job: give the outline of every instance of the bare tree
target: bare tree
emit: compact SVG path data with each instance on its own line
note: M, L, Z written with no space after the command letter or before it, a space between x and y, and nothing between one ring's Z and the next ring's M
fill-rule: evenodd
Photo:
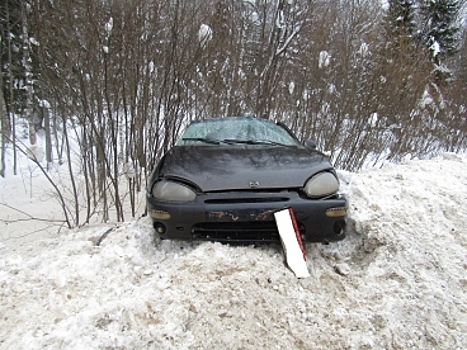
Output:
M39 43L29 47L37 81L33 101L49 101L40 122L45 131L52 129L46 141L46 147L55 141L55 151L46 148L47 160L52 161L54 155L67 164L70 188L58 188L71 197L63 196L71 225L80 225L99 215L102 220L124 220L127 207L131 208L131 216L137 215L136 201L150 172L163 154L172 146L186 123L191 120L226 115L253 114L288 124L303 140L314 138L321 149L330 151L333 160L339 168L357 169L368 163L388 158L396 161L407 155L420 156L465 143L465 126L459 118L465 117L461 93L456 95L454 87L435 96L430 84L430 68L426 53L405 36L396 36L385 19L384 10L376 0L341 2L299 0L293 1L181 0L79 1L55 0L31 0L28 15L28 31ZM460 86L462 79L459 67L454 81ZM11 110L10 95L6 92L7 109ZM455 62L460 67L461 58Z

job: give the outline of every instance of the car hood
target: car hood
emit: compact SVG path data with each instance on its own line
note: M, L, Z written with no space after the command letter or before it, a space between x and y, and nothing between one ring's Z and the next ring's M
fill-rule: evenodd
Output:
M157 177L169 177L182 179L197 185L204 192L227 190L272 189L300 188L313 175L320 171L333 169L328 157L317 151L303 147L262 147L212 146L176 146L165 155L159 166Z

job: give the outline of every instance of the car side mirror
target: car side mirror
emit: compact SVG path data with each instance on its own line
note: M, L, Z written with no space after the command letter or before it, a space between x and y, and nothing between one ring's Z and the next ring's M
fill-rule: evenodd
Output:
M316 149L317 147L317 143L313 139L309 139L305 141L305 146L309 148Z

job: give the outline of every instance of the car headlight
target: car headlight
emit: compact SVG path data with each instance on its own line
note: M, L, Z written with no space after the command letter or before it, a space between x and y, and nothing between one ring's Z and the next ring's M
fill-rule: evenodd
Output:
M326 196L331 195L337 192L339 188L339 184L338 180L335 175L330 172L321 172L314 176L305 183L304 190L308 197L313 198L317 198Z
M192 189L187 186L183 184L172 181L164 180L158 182L153 186L152 193L155 199L162 201L171 202L188 202L193 201L196 197L196 193Z

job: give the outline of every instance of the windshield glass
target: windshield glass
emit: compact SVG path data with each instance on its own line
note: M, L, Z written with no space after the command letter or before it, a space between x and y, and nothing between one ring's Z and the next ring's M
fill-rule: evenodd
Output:
M300 146L299 142L295 139L283 128L268 120L251 117L231 117L227 118L197 121L189 125L178 142L176 146L195 145L212 145L227 144L232 145L236 144L245 145L297 146Z

